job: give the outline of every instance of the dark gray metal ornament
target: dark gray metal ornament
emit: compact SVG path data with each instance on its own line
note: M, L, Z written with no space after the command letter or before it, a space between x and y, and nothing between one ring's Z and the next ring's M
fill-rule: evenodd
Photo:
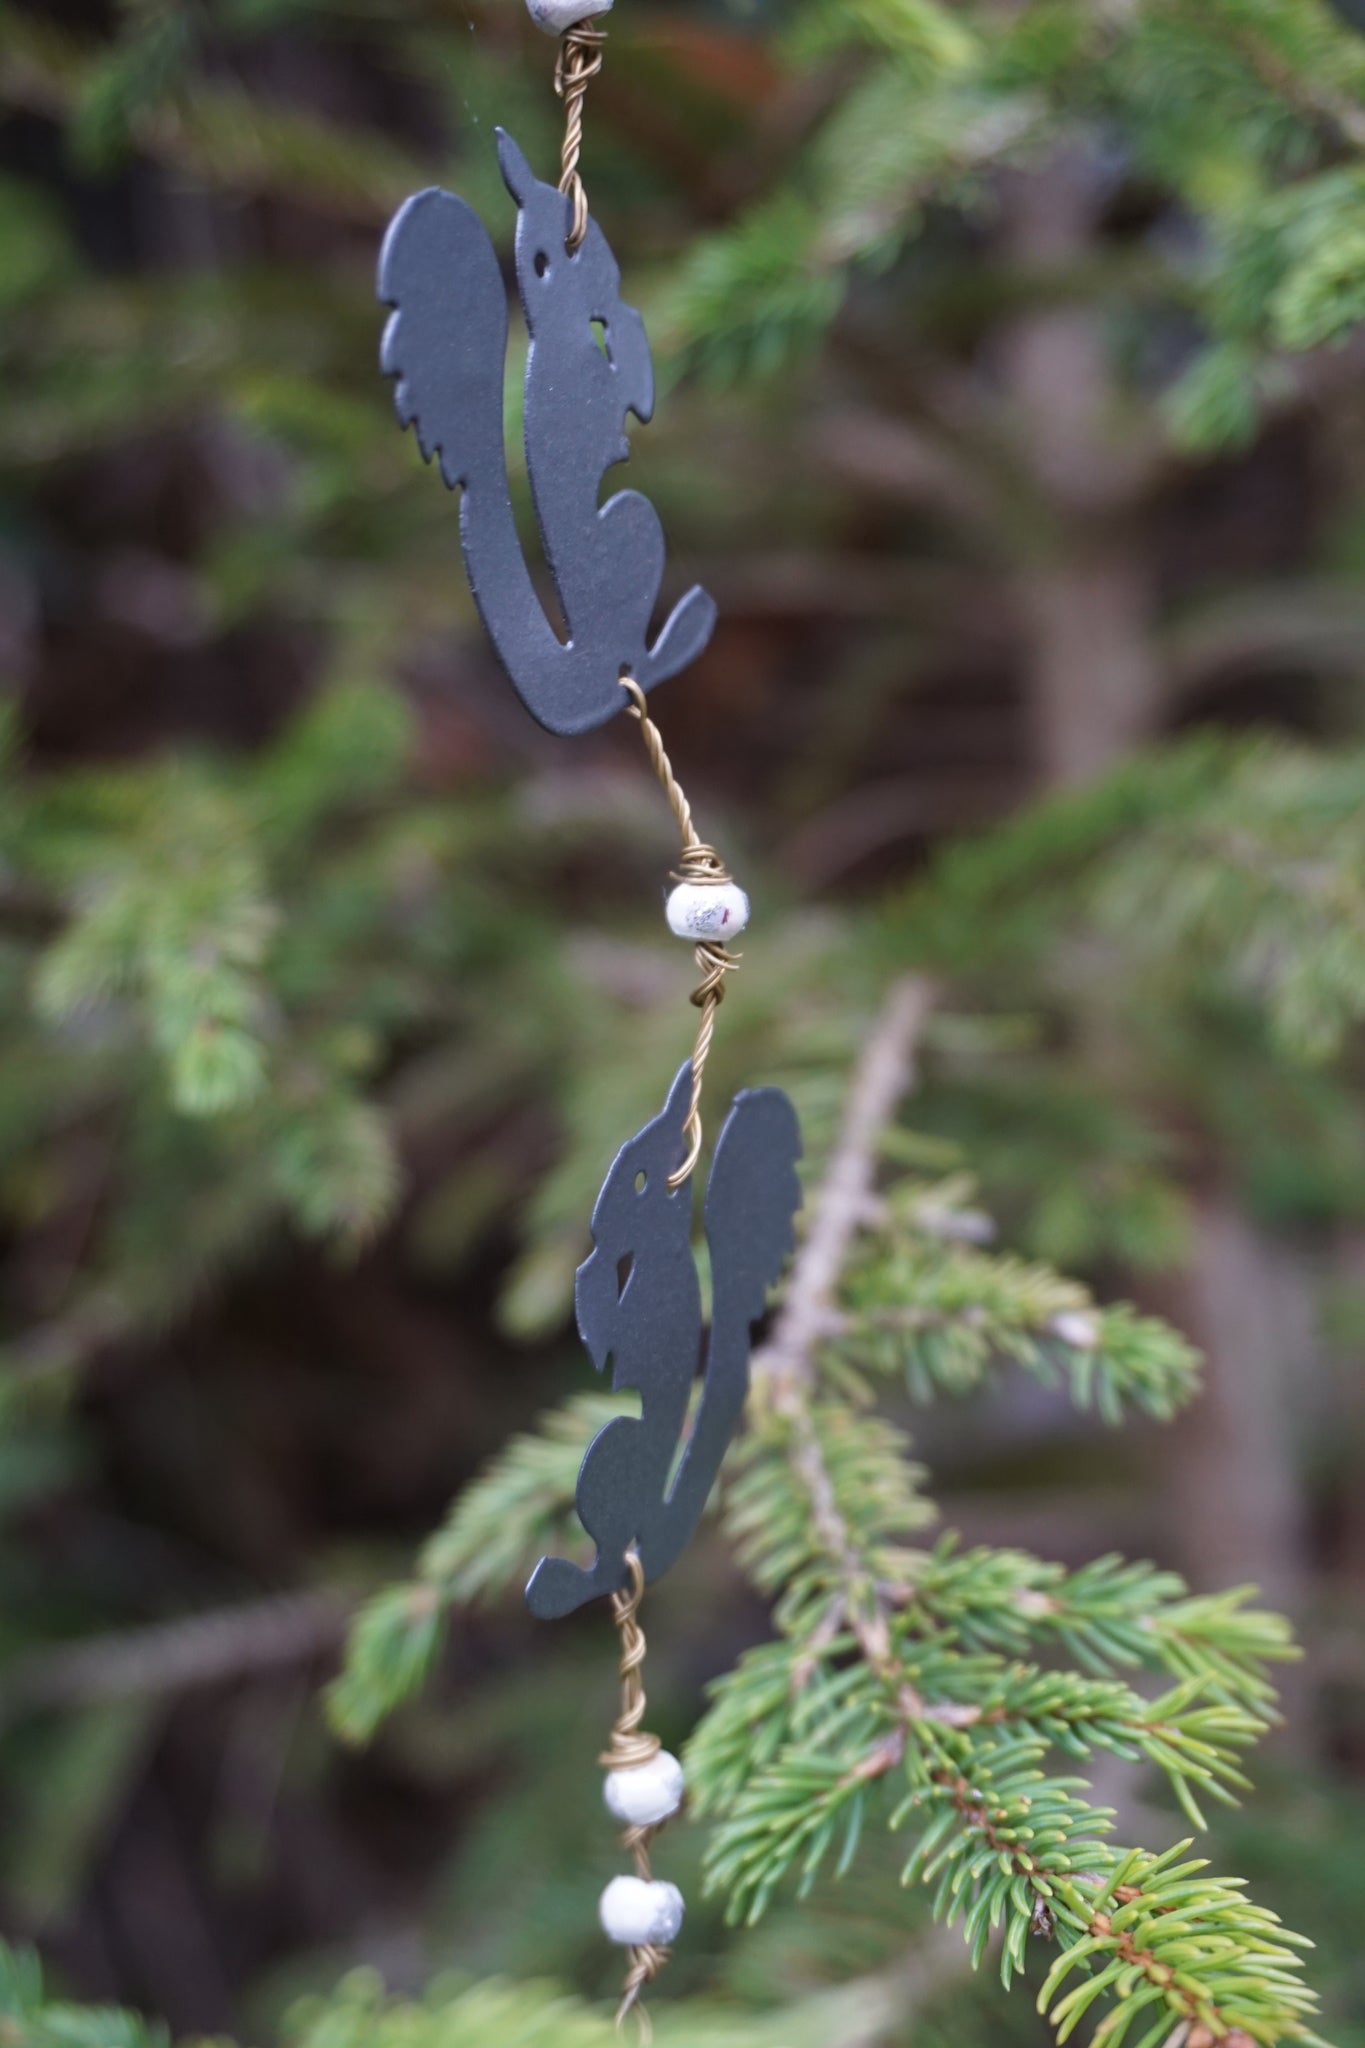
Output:
M684 1154L683 1126L690 1102L691 1062L681 1068L662 1111L621 1149L606 1178L591 1218L595 1249L576 1273L577 1327L598 1371L611 1365L613 1388L639 1390L641 1415L616 1417L598 1433L584 1456L575 1493L579 1519L598 1547L594 1565L585 1569L559 1557L542 1557L527 1587L527 1606L539 1618L555 1618L627 1583L627 1549L637 1549L647 1581L657 1578L675 1561L696 1526L747 1397L752 1329L794 1243L794 1218L802 1200L795 1165L802 1149L795 1111L782 1090L762 1088L737 1094L717 1142L703 1203L714 1310L706 1342L702 1392L693 1427L670 1485L703 1346L700 1290L690 1241L691 1180L670 1191L667 1178Z
M690 663L710 639L715 603L699 585L686 592L653 640L648 633L664 569L664 534L652 504L637 491L622 491L599 505L602 476L629 455L626 414L648 422L655 402L652 363L640 314L621 300L619 268L595 221L577 251L566 250L571 202L554 185L538 182L514 140L497 131L502 176L519 209L515 246L517 280L530 338L525 387L524 449L542 544L568 630L561 641L536 594L515 526L504 445L503 397L507 326L506 293L492 243L476 213L454 194L433 187L405 201L388 230L380 258L378 295L394 309L382 341L381 368L397 380L396 402L401 422L414 425L424 458L437 456L446 485L463 487L459 524L466 568L477 607L510 678L529 711L546 728L563 736L594 730L624 706L620 677L629 673L645 691Z

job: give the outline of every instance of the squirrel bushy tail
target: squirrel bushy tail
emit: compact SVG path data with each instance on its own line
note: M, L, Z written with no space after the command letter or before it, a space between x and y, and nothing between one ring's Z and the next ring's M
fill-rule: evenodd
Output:
M768 1290L778 1277L794 1244L794 1217L802 1201L795 1166L801 1154L799 1126L791 1103L783 1092L773 1087L740 1092L722 1131L708 1183L705 1202L705 1221L713 1278L716 1317L729 1316L745 1329L763 1314Z
M395 309L386 325L381 346L381 368L396 381L396 403L403 425L414 424L423 458L437 457L447 486L493 486L506 493L506 465L503 436L503 392L508 320L505 288L491 240L478 215L459 197L434 186L411 197L397 213L385 237L379 265L379 294Z
M715 621L715 603L696 585L677 604L652 641L649 630L664 567L664 537L655 510L639 492L622 491L599 504L600 478L627 454L625 415L647 418L653 402L652 367L639 313L621 301L617 262L595 223L578 249L566 251L567 201L557 187L538 181L511 137L499 134L499 158L507 188L518 204L517 274L531 345L527 366L525 449L544 557L555 586L562 634L543 604L517 534L503 433L508 314L504 280L488 233L474 210L453 194L431 187L405 202L387 232L379 264L379 297L392 308L381 347L381 368L396 381L397 412L452 489L461 486L460 539L473 598L507 673L532 715L554 733L591 731L624 709L623 674L647 690L688 663L705 645ZM593 336L597 321L610 339L606 357Z
M799 1128L791 1102L780 1090L765 1087L739 1094L720 1134L708 1182L704 1210L713 1281L713 1307L702 1392L688 1443L663 1510L639 1547L648 1578L658 1577L681 1551L701 1513L743 1409L748 1390L751 1327L764 1313L769 1288L777 1280L794 1243L794 1217L802 1198L794 1166L801 1152Z

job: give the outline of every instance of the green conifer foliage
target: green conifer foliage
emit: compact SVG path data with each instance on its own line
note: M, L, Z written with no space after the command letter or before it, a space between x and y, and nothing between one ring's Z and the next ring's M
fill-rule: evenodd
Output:
M1365 760L1360 749L1200 734L1149 750L938 855L919 881L829 915L763 866L762 966L733 979L712 1071L713 1099L758 1076L790 1087L807 1137L805 1236L754 1367L748 1415L713 1502L713 1545L770 1615L770 1636L716 1680L685 1756L711 1899L740 1928L816 1911L825 1883L862 1886L897 1932L919 1901L1064 2040L1110 2048L1323 2047L1304 1941L1199 1854L1198 1836L1248 1791L1250 1752L1277 1719L1275 1671L1296 1655L1287 1625L1245 1587L1208 1587L1114 1554L1078 1566L945 1533L910 1422L1021 1373L1111 1429L1179 1426L1200 1362L1170 1324L1110 1295L1112 1272L1169 1265L1187 1224L1185 1168L1210 1153L1256 1212L1299 1219L1365 1215L1365 1124L1355 1070L1365 1008ZM260 1263L284 1233L351 1257L386 1231L515 1244L497 1314L516 1338L562 1333L602 1162L653 1106L679 1055L680 962L607 888L582 930L582 873L635 883L667 863L667 824L621 773L574 799L551 772L429 779L410 680L437 644L480 686L448 512L396 431L373 362L372 241L395 199L439 176L508 224L476 115L486 101L548 160L557 112L494 7L451 25L438 9L160 1L120 7L104 34L0 4L0 106L59 133L64 176L95 182L133 161L226 205L287 204L326 225L328 262L243 264L230 277L96 266L36 180L0 180L0 373L19 400L0 422L5 531L42 568L52 490L99 457L216 430L264 465L187 554L175 630L221 647L307 648L305 701L238 753L201 744L36 767L16 713L0 767L0 1202L16 1236L69 1216L72 1126L97 1152L100 1197L56 1288L0 1342L4 1515L69 1473L61 1407L108 1348L165 1328ZM779 116L769 123L680 67L623 0L594 130L595 190L633 236L680 427L658 445L660 497L691 549L720 555L753 508L796 551L857 525L836 485L781 469L819 360L923 429L970 539L923 537L957 573L942 640L969 629L985 569L1021 578L1080 514L1030 461L987 372L1015 313L1076 308L1101 316L1112 352L1112 467L1135 503L1175 472L1243 446L1346 374L1365 314L1365 40L1323 0L802 1L763 47ZM575 1364L572 1391L464 1487L400 1584L376 1567L336 1571L359 1608L327 1708L341 1738L366 1742L430 1677L454 1616L514 1598L535 1556L574 1539L573 1489L584 1446L616 1407ZM586 2048L614 2037L596 2004L539 1981L440 1981L408 2000L361 1972L292 2015L293 2048ZM845 1985L746 2012L737 2000L659 1999L659 2048L825 2048L897 2038L904 1990L872 1966ZM459 144L418 143L281 102L250 71L273 34L357 40L405 89L421 78L428 138L454 110ZM1073 159L1150 226L1027 270L994 232L1021 179ZM38 2048L163 2048L157 2025L53 1999L27 1954L0 1953L0 2033ZM772 818L838 768L877 694L875 645L861 687L773 777ZM1114 1778L1175 1803L1188 1837L1158 1852L1114 1841ZM465 1141L438 1202L405 1211L417 1143L434 1124ZM31 1611L16 1571L5 1654L86 1624ZM530 1108L533 1167L508 1164L485 1133ZM634 97L650 92L669 146L641 172ZM760 444L777 480L764 500L748 469Z
M872 1407L879 1380L902 1373L920 1399L970 1388L990 1359L1058 1378L1117 1423L1129 1404L1168 1418L1195 1391L1197 1360L1173 1331L1122 1308L1098 1312L1084 1291L1011 1259L960 1246L980 1222L965 1185L877 1168L929 994L911 983L895 993L864 1054L832 1157L816 1175L807 1236L769 1345L756 1357L748 1432L731 1458L721 1498L725 1528L741 1566L771 1603L778 1636L722 1679L686 1753L693 1808L712 1823L707 1878L735 1918L753 1923L785 1884L807 1892L824 1869L848 1872L870 1823L905 1831L910 1844L901 1882L932 1886L935 1915L960 1921L975 1963L998 1935L1001 1977L1043 1973L1040 2004L1065 2038L1098 1999L1104 2039L1168 2040L1182 2026L1265 2041L1316 2040L1297 1938L1182 1847L1159 1857L1110 1845L1111 1813L1092 1799L1087 1769L1102 1754L1161 1774L1197 1830L1210 1802L1233 1802L1247 1785L1242 1759L1274 1716L1270 1668L1294 1652L1283 1623L1238 1594L1195 1597L1174 1574L1108 1557L1074 1574L1018 1553L923 1545L935 1513L901 1430ZM364 1737L412 1688L435 1646L434 1615L520 1577L569 1508L579 1454L611 1405L580 1400L515 1445L461 1496L410 1590L382 1596L363 1614L331 1705L342 1731ZM835 1255L843 1272L837 1300L808 1296L811 1263Z

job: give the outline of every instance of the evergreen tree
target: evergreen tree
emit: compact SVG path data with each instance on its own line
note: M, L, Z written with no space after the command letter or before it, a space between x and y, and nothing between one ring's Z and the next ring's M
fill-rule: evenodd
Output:
M927 0L809 0L761 48L775 118L763 132L725 76L728 44L690 70L623 4L600 108L593 200L632 238L678 384L656 463L671 530L718 553L759 498L799 569L823 546L842 574L840 517L883 491L901 508L874 545L876 630L844 648L848 692L769 749L770 716L741 738L769 767L754 843L854 779L905 662L907 557L935 568L919 661L977 630L983 589L1019 588L1035 762L1061 793L830 921L750 858L766 911L724 1012L713 1087L780 1079L800 1107L809 1150L805 1237L756 1368L747 1426L718 1489L719 1541L772 1613L772 1637L719 1678L686 1751L711 1896L744 1927L836 1873L896 1929L909 1886L1065 2038L1152 2048L1321 2040L1299 1938L1198 1852L1197 1835L1247 1788L1246 1753L1271 1725L1290 1631L1252 1597L1108 1555L1080 1567L939 1534L905 1415L1021 1370L1109 1424L1174 1421L1198 1388L1195 1352L1167 1323L1110 1299L1112 1274L1169 1264L1188 1230L1187 1158L1215 1156L1249 1207L1295 1219L1362 1213L1360 747L1203 735L1119 759L1171 723L1151 645L1160 592L1131 535L1152 500L1349 394L1365 300L1365 41L1319 0L938 6ZM220 203L301 206L322 222L333 264L300 279L286 263L127 277L91 263L42 175L6 179L4 494L11 546L50 633L100 587L76 549L51 576L57 502L106 457L194 428L219 474L220 518L139 601L165 647L211 641L236 680L307 645L308 699L234 752L203 744L74 766L14 713L0 822L0 1107L8 1228L41 1255L20 1262L6 1300L7 1515L62 1478L66 1409L94 1364L257 1271L282 1227L345 1253L425 1219L399 1208L421 1135L434 1123L465 1140L441 1198L467 1249L496 1227L519 1237L499 1315L523 1339L560 1331L602 1161L652 1104L677 1055L681 966L610 886L595 899L616 951L569 924L583 870L651 875L668 846L647 794L614 818L564 776L423 778L420 674L434 644L474 645L443 509L386 415L365 272L392 202L439 174L503 218L475 115L493 108L546 156L556 115L504 13L480 11L475 42L416 4L385 12L130 4L103 38L15 6L0 14L0 97L18 120L55 125L82 191L133 159ZM451 1613L511 1595L540 1549L569 1535L577 1463L611 1405L571 1364L572 1394L464 1488L409 1579L368 1593L328 1703L342 1736L367 1740L428 1676ZM597 2010L547 1985L490 1978L399 2001L362 1975L293 2021L299 2045L608 2040ZM661 2045L895 2039L912 1995L880 1959L846 1983L744 2012L736 1999L660 2001ZM454 164L414 140L283 107L260 82L300 34L425 90L461 131ZM111 1645L81 1597L52 1612L16 1545L5 1598L13 1714L60 1697L51 1656L82 1654L212 1668L194 1618ZM52 2003L28 1959L0 1972L0 2011L26 2041L139 2047L160 2037L126 2015ZM1108 1808L1116 1765L1170 1792L1191 1839L1128 1847ZM533 1191L487 1141L531 1102L559 1140ZM791 419L824 412L831 484L786 469ZM648 95L683 172L631 155L630 95ZM1334 620L1347 671L1362 644L1359 612ZM1324 628L1286 602L1292 655ZM117 604L136 612L138 560L122 560ZM99 1152L93 1204L73 1124ZM638 787L610 741L593 767Z

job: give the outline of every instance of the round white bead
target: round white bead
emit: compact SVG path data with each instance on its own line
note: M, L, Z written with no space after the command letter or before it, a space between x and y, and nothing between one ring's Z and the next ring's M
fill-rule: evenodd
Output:
M533 22L548 35L560 36L579 22L610 13L614 0L527 0L528 11Z
M606 1886L599 1903L599 1917L603 1929L610 1940L624 1946L668 1946L676 1939L683 1922L684 1904L681 1892L670 1882L644 1880L635 1876L617 1876Z
M1087 1351L1096 1349L1100 1343L1101 1331L1097 1317L1084 1311L1062 1311L1052 1317L1049 1326L1051 1333L1070 1347Z
M679 937L692 940L715 939L725 941L738 936L747 927L750 911L749 900L744 890L734 883L712 884L681 882L670 892L666 904L666 917L670 930Z
M684 1774L678 1758L661 1749L647 1762L636 1767L616 1769L607 1774L604 1784L604 1799L608 1809L615 1818L630 1826L656 1826L678 1811L684 1795Z

